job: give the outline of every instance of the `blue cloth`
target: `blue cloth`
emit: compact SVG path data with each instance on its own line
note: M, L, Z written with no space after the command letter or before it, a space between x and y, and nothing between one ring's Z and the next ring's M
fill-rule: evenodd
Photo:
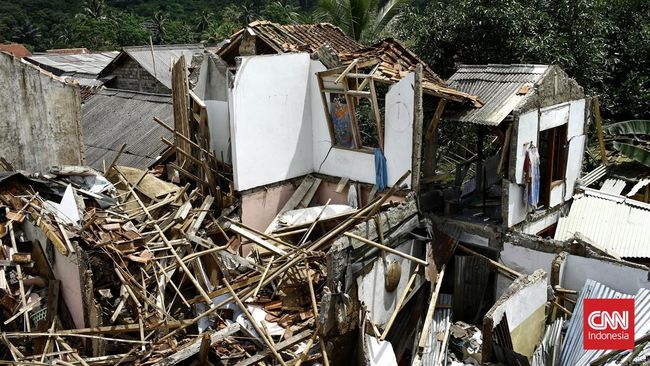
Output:
M382 192L387 186L387 179L388 181L387 172L387 168L386 159L381 149L376 147L374 150L375 161L376 183L377 191Z

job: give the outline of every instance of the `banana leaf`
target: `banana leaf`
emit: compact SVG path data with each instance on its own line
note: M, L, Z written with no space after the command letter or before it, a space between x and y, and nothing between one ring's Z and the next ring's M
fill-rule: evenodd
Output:
M650 120L629 120L608 125L603 128L604 132L610 135L627 135L644 136L650 135Z
M627 157L636 161L650 168L650 151L644 149L637 146L625 143L613 142L613 147Z

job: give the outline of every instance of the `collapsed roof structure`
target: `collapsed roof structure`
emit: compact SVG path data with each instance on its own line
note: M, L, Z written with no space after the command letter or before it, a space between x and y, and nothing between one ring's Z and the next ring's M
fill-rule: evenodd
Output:
M81 107L86 163L96 167L60 166L31 177L14 172L0 174L0 235L3 245L2 317L11 330L1 340L8 348L1 356L16 362L73 362L96 365L119 363L164 365L193 362L201 364L380 364L445 365L449 364L564 365L562 360L603 361L648 357L646 347L621 355L578 352L574 346L581 299L593 292L594 282L642 299L650 285L647 266L623 260L632 254L577 225L594 226L584 218L582 205L604 194L631 218L640 204L621 198L614 183L595 193L581 178L587 131L592 119L591 98L562 69L552 65L464 65L446 82L402 43L390 38L366 48L330 24L280 25L260 20L239 31L215 53L194 45L125 48L100 74L112 80Z

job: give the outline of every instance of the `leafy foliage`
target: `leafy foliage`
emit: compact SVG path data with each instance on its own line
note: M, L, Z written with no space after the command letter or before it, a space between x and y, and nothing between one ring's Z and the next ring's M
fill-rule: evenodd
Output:
M391 29L396 36L411 46L444 77L449 77L460 63L546 63L560 65L585 88L588 94L599 95L605 109L604 116L618 120L650 116L650 24L647 20L650 15L650 2L642 0L472 0L435 0L421 6L411 6L402 13L400 20Z
M122 46L147 44L150 36L154 44L186 43L195 42L217 43L222 41L234 32L254 20L265 19L284 24L314 20L311 10L317 0L275 0L271 1L255 0L197 0L191 1L171 0L23 0L16 2L0 0L0 42L18 42L37 52L52 48L83 47L98 51L118 49Z
M639 146L627 143L619 142L613 142L613 147L624 155L650 168L650 151Z
M398 13L401 7L407 3L407 1L401 0L389 0L381 7L378 0L321 0L319 4L320 10L325 13L325 17L332 23L339 26L347 34L356 40L371 37L366 33L374 34L378 34Z

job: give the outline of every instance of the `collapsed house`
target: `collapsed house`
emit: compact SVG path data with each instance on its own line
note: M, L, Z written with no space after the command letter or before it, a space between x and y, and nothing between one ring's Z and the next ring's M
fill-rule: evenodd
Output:
M596 291L594 283L612 288L608 296L635 296L644 305L649 268L626 261L643 248L613 243L603 233L591 232L585 206L612 192L593 192L581 177L591 99L559 67L547 65L501 65L463 66L446 82L402 43L389 38L366 48L330 24L280 26L269 22L253 22L214 53L191 46L129 47L100 73L111 81L82 107L86 164L96 167L58 166L35 178L9 171L0 182L0 235L3 245L2 317L11 332L5 332L3 358L17 362L101 364L279 364L450 365L473 364L535 365L648 358L645 346L626 354L582 353L576 348L582 299ZM628 216L611 212L617 219L640 226L630 238L643 234L641 206L617 196L609 199Z

